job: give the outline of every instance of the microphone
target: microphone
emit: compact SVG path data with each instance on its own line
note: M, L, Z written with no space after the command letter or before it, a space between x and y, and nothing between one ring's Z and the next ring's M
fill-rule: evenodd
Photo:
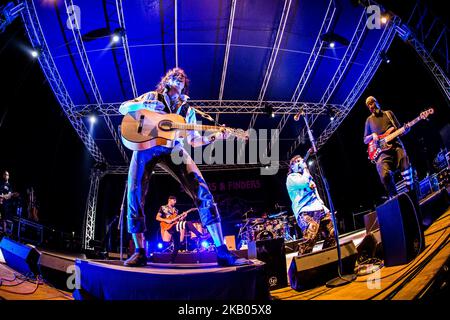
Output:
M210 121L214 122L214 120L211 116L206 113L195 108L191 106L190 108L191 108L197 113L204 118Z
M294 121L299 121L300 117L304 115L305 114L303 108L300 108L299 112L294 116Z

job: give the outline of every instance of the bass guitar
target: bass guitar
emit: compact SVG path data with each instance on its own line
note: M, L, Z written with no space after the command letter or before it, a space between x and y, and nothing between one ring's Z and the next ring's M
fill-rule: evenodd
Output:
M416 124L421 120L427 119L429 115L434 113L434 109L431 108L421 113L418 117L417 117L400 128L396 130L392 127L387 130L384 134L380 135L378 141L373 140L369 142L368 147L368 156L371 161L375 163L381 153L386 151L392 148L392 144L390 144L391 141L402 135L410 128Z

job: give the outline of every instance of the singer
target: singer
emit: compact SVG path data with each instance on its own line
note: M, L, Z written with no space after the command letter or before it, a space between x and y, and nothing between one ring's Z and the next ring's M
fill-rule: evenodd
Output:
M315 184L303 158L297 154L290 161L289 171L286 183L287 190L292 203L292 209L296 218L298 225L302 231L303 236L302 240L299 244L299 249L298 256L312 252L320 231L324 237L323 249L336 245L334 229L331 215L329 209L325 207L324 203L320 197Z
M127 216L128 230L132 235L137 251L124 263L129 267L146 265L147 259L144 247L145 242L144 233L146 229L144 207L150 179L154 167L158 164L179 181L188 195L192 198L198 209L202 223L209 231L216 247L218 265L226 266L250 263L245 259L239 259L227 249L223 237L220 215L209 188L197 166L183 147L184 140L179 140L174 147L156 146L146 150L133 152L128 175L128 188L127 192L128 208ZM166 75L162 78L155 91L148 92L133 100L125 102L121 105L119 110L121 114L129 114L133 116L133 112L144 108L162 113L176 113L185 117L187 123L196 123L196 116L194 110L187 105L189 80L184 71L178 67L168 71ZM197 131L191 131L187 138L187 142L194 147L208 144L217 139L226 138L226 133L220 132L203 138ZM180 164L174 164L171 155L172 151L182 155L185 160Z

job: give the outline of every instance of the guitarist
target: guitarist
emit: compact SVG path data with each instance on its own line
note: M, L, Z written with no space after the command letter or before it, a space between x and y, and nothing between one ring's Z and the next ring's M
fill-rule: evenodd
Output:
M394 172L399 169L409 191L413 190L413 171L408 157L401 140L398 138L391 142L392 148L381 153L376 161L376 167L382 183L389 197L394 197L397 193L396 187L394 181ZM390 130L396 130L401 127L398 121L392 111L382 111L378 102L375 97L369 96L366 100L366 104L371 114L365 121L364 143L368 144L372 141L379 141L379 136ZM407 127L405 133L409 131Z
M187 232L192 232L200 239L204 239L208 237L207 235L204 235L197 230L191 221L185 221L183 218L179 219L180 216L177 209L175 207L177 201L175 196L169 196L167 204L160 207L156 217L157 221L166 223L173 224L170 228L163 232L171 235L173 241L174 247L171 258L171 262L174 262L178 252L180 248L180 234L181 230L187 230ZM163 235L163 239L168 238Z
M183 140L179 139L173 147L157 146L141 151L134 151L130 163L128 178L128 231L132 234L136 249L135 253L125 262L125 266L139 266L146 265L147 260L144 247L145 217L144 210L145 198L153 168L158 164L180 182L187 193L193 200L199 212L202 223L209 231L216 247L218 265L226 266L250 263L245 259L240 259L228 251L223 238L220 215L209 188L197 166L183 147ZM185 117L187 124L196 124L196 115L194 110L187 105L189 80L184 71L178 67L168 71L157 86L156 90L144 94L137 98L123 103L119 110L122 115L130 114L132 117L136 110L145 109L162 113L175 113ZM226 139L229 134L225 132L220 132L207 136L202 136L195 131L191 131L186 140L194 147L206 145L218 139ZM175 164L172 160L172 153L182 156L184 161L180 164Z
M3 230L6 230L7 220L11 220L13 213L13 209L10 200L14 195L12 188L9 182L9 178L10 176L8 171L4 169L2 176L2 180L0 183L0 220L3 224Z

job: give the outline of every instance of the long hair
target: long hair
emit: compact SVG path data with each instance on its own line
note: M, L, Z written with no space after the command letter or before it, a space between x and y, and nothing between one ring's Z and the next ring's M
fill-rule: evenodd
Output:
M181 93L187 95L188 95L189 91L189 85L190 81L186 74L184 70L180 68L174 68L170 70L161 78L161 79L159 83L156 88L157 93L163 93L167 86L169 79L175 77L175 78L184 79L185 83L184 87Z
M289 163L289 166L288 175L292 173L293 173L292 168L292 164L299 158L303 158L299 155L294 155L296 156L292 157Z

